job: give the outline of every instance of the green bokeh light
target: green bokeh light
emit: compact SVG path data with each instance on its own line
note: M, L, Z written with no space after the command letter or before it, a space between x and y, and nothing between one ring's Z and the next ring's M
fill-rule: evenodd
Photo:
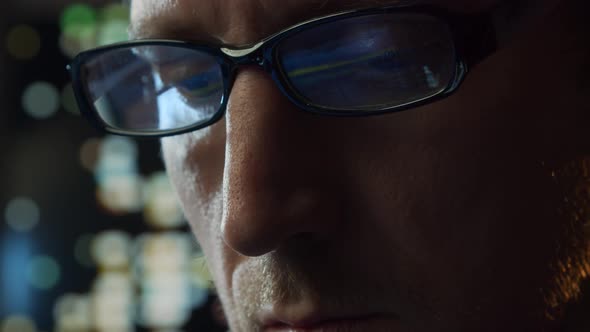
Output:
M108 22L102 23L98 32L97 41L98 46L101 46L128 40L128 22L123 20L109 20Z
M123 4L113 3L114 4L109 4L102 8L99 13L99 17L102 22L106 22L115 20L116 21L120 20L123 21L129 21L129 7Z
M56 285L60 278L61 273L59 265L53 258L46 256L39 256L32 259L27 270L27 276L28 280L32 286L38 289L45 290L53 288Z
M79 115L80 113L75 97L72 85L71 83L67 83L63 88L61 92L61 104L64 109L68 112L72 114Z
M92 26L96 25L97 21L97 14L95 10L91 7L87 5L81 4L74 4L67 7L62 14L60 21L61 27L63 31L68 31L73 28L76 28L82 26Z

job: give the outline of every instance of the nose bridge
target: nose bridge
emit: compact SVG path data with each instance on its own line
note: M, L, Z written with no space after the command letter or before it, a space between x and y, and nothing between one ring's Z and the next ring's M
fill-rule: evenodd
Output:
M246 68L238 73L226 114L228 132L226 140L226 162L224 178L224 219L222 229L226 243L236 251L248 256L260 255L275 248L284 236L288 236L284 231L289 223L285 222L284 207L289 199L289 184L281 180L288 171L285 161L286 156L279 145L287 145L284 137L285 127L282 131L277 127L284 127L290 112L281 101L282 97L277 96L273 85L261 70L254 68ZM239 54L237 59L249 59L259 48L253 48L233 55Z
M323 163L315 157L317 145L312 144L313 131L301 129L313 127L308 123L312 119L298 111L277 89L273 82L262 70L255 68L247 68L238 74L226 116L227 135L226 142L226 153L223 189L224 195L224 216L222 226L222 232L225 242L236 251L248 256L261 255L278 247L285 241L297 234L316 232L322 223L316 222L320 204L315 187L321 186L320 182L310 183L309 174L323 174L319 167ZM308 163L315 159L317 163Z
M262 47L265 43L261 41L248 47L238 48L223 47L219 50L232 59L234 63L239 65L252 64L258 64L262 66L264 62L264 59L262 51Z

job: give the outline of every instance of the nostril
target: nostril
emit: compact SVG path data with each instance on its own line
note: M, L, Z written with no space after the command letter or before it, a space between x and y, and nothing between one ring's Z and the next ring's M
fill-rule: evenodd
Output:
M233 220L227 221L227 220L222 223L221 234L226 245L236 252L244 256L255 257L263 255L273 250L278 246L280 242L278 234L272 234L272 230L267 228L261 227L255 221L245 220L237 221Z
M342 206L333 201L327 202L318 195L310 194L309 191L322 192L318 188L303 190L299 188L300 182L288 183L278 186L268 182L255 184L251 182L240 189L234 186L225 199L225 206L221 224L221 235L226 245L243 256L256 257L281 248L297 248L306 252L305 248L309 247L319 239L328 237L334 228L335 223L343 219L339 214ZM259 190L248 192L246 188L258 187ZM293 189L285 193L285 186Z

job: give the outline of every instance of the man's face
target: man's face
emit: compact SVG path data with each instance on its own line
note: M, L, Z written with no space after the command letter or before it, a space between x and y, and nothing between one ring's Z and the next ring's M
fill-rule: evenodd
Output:
M578 156L581 125L570 78L574 62L563 58L559 11L550 15L536 18L514 33L502 49L472 70L459 92L442 101L401 113L367 118L335 118L310 115L298 109L283 96L266 72L256 67L243 67L236 77L225 117L210 128L162 140L167 168L193 230L206 256L232 331L510 331L539 330L545 323L546 300L556 277L553 270L564 236L563 197L553 172ZM305 19L345 9L371 5L373 1L263 0L134 0L131 17L140 37L199 40L237 45L248 44ZM495 1L438 0L435 4L462 12L482 11Z

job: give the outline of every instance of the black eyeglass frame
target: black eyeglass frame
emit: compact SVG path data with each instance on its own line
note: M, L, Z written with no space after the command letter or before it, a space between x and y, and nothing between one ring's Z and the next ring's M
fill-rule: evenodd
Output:
M470 68L496 51L495 30L491 13L465 15L453 13L441 8L427 5L397 5L385 7L351 10L308 20L287 28L256 43L238 48L227 45L213 46L184 41L161 39L142 39L118 43L89 50L78 54L67 68L71 75L74 93L81 112L96 128L111 134L141 137L162 137L181 134L210 126L224 116L238 66L257 64L270 74L273 80L282 93L299 108L308 112L322 115L346 117L371 116L402 111L432 103L452 95L459 88ZM440 20L447 24L453 38L456 57L456 65L455 76L444 90L431 96L404 104L369 112L356 110L336 110L306 102L291 85L286 74L280 66L277 51L281 41L302 31L324 24L354 17L389 13L403 13L424 14ZM155 45L172 46L195 50L213 56L220 65L223 77L223 95L220 107L210 120L180 128L158 131L125 130L110 126L102 120L90 102L91 98L83 79L82 66L91 59L113 50L139 46L153 46Z

